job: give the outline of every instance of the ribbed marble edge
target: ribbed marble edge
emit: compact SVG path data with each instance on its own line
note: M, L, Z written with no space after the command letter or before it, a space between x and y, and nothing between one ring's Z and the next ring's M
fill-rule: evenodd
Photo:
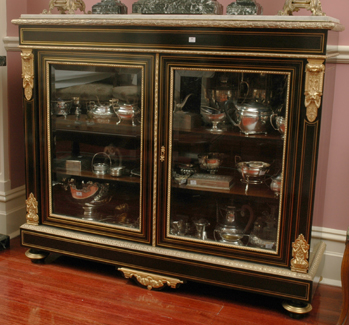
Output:
M340 31L344 30L344 26L340 24L339 20L331 17L323 16L292 16L234 15L155 15L138 14L120 15L94 15L90 14L70 15L45 14L33 15L24 14L18 19L11 20L12 24L21 25L82 25L84 26L89 25L96 26L101 25L114 26L151 26L182 27L214 27L237 28L274 28L279 29L283 28L290 29L326 29Z
M20 229L44 234L57 236L106 246L136 251L170 257L183 259L232 268L246 270L285 277L311 281L315 278L317 270L319 266L326 247L326 246L323 242L319 242L314 248L310 256L310 267L307 274L293 272L286 268L276 267L255 263L238 260L212 256L203 254L186 252L177 250L169 249L131 242L90 234L89 234L42 225L36 226L27 224L23 224Z

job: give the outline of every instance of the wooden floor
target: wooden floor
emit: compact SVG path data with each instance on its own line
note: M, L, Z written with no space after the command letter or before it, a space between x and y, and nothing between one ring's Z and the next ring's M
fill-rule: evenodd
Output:
M0 325L43 324L67 325L111 324L115 325L132 324L221 324L238 325L249 324L328 324L335 325L341 309L342 296L340 288L320 284L313 302L313 311L300 319L292 319L282 307L279 299L244 293L238 291L193 283L186 283L176 290L168 288L162 291L149 291L136 285L131 281L123 278L114 267L53 254L49 256L45 264L34 264L24 255L26 248L21 247L18 238L11 240L11 248L0 253Z

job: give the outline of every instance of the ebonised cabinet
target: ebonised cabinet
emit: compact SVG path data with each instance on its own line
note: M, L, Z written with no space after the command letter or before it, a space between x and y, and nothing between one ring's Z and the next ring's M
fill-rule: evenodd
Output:
M329 127L327 120L321 121L322 110L330 112L335 68L327 60L336 55L338 32L343 28L336 19L325 17L296 17L160 16L134 15L130 16L50 15L24 15L13 23L19 25L22 54L26 143L27 223L21 227L21 243L31 249L26 254L34 260L42 259L51 251L115 265L127 277L133 277L150 289L168 285L175 287L187 280L224 286L284 298L286 309L297 314L311 311L311 301L318 279L317 271L324 249L322 242L309 253L320 131Z

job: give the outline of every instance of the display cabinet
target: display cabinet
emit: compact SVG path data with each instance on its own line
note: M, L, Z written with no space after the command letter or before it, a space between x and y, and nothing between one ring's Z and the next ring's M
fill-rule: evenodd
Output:
M29 248L27 256L34 260L44 259L50 251L112 264L127 277L131 277L150 289L168 285L175 287L186 281L198 281L282 298L286 309L295 313L308 313L318 278L318 268L325 248L322 242L310 251L311 231L321 123L322 132L329 128L330 119L320 117L331 112L335 68L327 59L336 56L337 33L343 28L336 19L325 17L301 17L155 16L139 15L125 16L25 15L13 22L19 25L22 54L26 146L27 223L21 227L21 243Z

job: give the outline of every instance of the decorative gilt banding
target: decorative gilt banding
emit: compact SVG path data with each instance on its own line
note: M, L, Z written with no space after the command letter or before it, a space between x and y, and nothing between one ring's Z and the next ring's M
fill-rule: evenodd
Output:
M305 90L305 99L306 115L309 122L314 122L316 119L318 114L318 110L321 104L324 77L325 67L323 64L324 60L309 59L306 67Z
M183 16L178 15L172 18L168 14L166 19L161 19L154 15L140 15L118 15L118 19L96 19L89 16L75 17L73 19L68 16L57 19L53 18L48 19L44 17L39 19L33 18L23 18L11 20L13 24L22 25L49 25L64 26L68 25L77 26L138 26L178 27L186 27L239 28L248 28L293 29L326 29L338 31L342 31L346 28L339 23L328 19L321 21L286 21L274 20L260 21L252 18L251 20L239 20L233 19L227 15L215 15L220 17L210 19L198 17L206 15L190 15L188 19L183 19Z
M22 71L23 85L25 97L28 101L31 100L34 83L34 56L32 52L32 49L22 49L21 57L22 59Z
M85 13L85 8L86 8L85 4L83 0L50 0L49 6L49 10L47 12L46 8L43 12L43 14L50 14L53 9L56 8L61 14L65 14L67 11L69 15L70 14L74 14L77 9Z
M148 290L155 289L161 289L165 287L165 286L169 286L172 288L177 288L179 284L180 285L184 282L178 279L159 275L126 268L118 268L118 270L122 272L125 278L132 278L136 279L137 282L143 286L147 287Z
M325 16L325 14L322 10L322 8L320 0L286 0L286 1L282 10L278 12L278 15L291 15L294 13L292 12L297 12L301 9L305 9L309 11L311 11L313 16Z
M27 200L26 201L26 207L27 211L26 218L27 224L35 225L39 225L38 207L38 203L36 199L35 198L33 193L30 193L30 194Z
M160 161L163 162L165 161L165 153L166 151L165 146L162 146L161 148Z
M292 245L292 254L293 258L291 260L291 271L302 273L307 273L309 266L308 260L309 256L309 250L310 246L305 239L302 233L299 236Z

